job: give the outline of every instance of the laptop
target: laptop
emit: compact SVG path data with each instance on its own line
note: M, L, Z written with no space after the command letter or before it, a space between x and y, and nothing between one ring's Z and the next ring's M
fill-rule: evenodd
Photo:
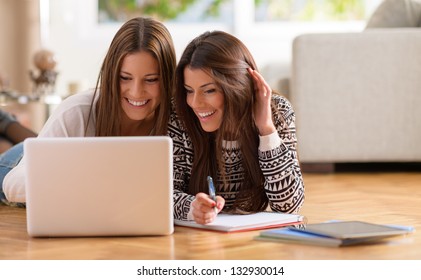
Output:
M168 235L173 233L173 226L172 139L165 136L149 136L145 137L89 137L67 138L29 138L25 140L24 145L26 176L26 186L27 230L29 235L35 237L116 236L135 236Z

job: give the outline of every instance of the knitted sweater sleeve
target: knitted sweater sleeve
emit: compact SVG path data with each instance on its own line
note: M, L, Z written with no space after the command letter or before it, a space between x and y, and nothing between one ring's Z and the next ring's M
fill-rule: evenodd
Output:
M168 133L173 141L173 200L174 218L180 220L189 220L192 218L188 215L191 208L191 203L196 197L187 193L187 189L192 167L193 151L190 139L182 127L175 114L176 113L172 113L170 123L168 127Z
M280 96L272 96L272 116L277 131L270 135L260 137L259 152L259 163L265 178L264 186L269 202L270 207L273 211L289 213L298 213L304 201L304 184L296 151L297 142L295 124L295 114L291 105L288 100Z

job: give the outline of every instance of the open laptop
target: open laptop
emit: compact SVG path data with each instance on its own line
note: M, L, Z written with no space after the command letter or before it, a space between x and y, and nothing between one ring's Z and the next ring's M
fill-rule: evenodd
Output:
M90 137L68 138L28 138L24 143L25 166L26 170L27 228L29 236L125 236L168 235L173 232L172 139L164 136L150 136L146 137Z

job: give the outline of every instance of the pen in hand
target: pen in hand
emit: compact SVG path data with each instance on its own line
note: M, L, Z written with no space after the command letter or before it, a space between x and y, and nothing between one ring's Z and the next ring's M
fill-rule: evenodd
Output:
M213 182L213 180L211 176L207 176L208 187L209 189L209 194L211 198L211 199L215 201L215 203L217 202L216 199L216 193L215 188ZM215 214L217 214L217 212L216 203L214 208Z

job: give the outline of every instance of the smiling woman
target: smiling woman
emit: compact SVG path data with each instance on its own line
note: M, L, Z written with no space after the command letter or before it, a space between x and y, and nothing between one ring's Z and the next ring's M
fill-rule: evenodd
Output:
M176 153L174 155L174 206L175 218L181 220L194 220L202 225L211 222L217 217L214 208L225 212L246 213L264 211L269 206L273 211L289 213L298 213L304 201L304 186L296 150L295 115L291 105L284 97L274 94L264 79L257 71L257 67L252 56L244 44L234 36L221 31L205 32L197 37L186 47L177 66L175 81L175 96L178 114L188 134L179 133L173 138ZM209 197L206 182L207 175L215 178L216 202Z
M64 100L54 111L40 132L38 137L65 137L166 135L170 112L171 87L176 64L174 47L170 33L162 23L152 19L139 17L129 20L116 33L105 57L100 71L96 88L86 92L73 95ZM26 202L24 160L22 146L15 146L13 158L8 158L8 162L19 163L16 167L10 165L0 172L5 178L2 186L8 202Z

